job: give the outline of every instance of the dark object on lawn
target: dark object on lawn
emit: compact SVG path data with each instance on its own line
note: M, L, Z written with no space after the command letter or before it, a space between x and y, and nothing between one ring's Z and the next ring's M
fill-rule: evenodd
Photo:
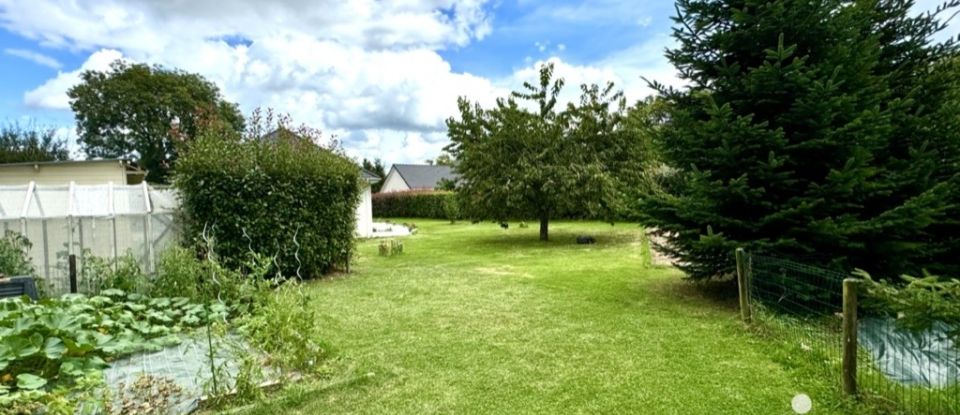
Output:
M595 237L582 235L576 238L577 245L578 244L592 244L596 243Z
M0 298L7 298L24 296L25 295L34 300L39 300L35 282L33 278L28 276L9 277L0 276Z
M519 228L523 229L528 228L528 226L525 221L521 221L519 224Z
M505 222L500 222L499 226L503 229L507 229L509 228L509 224Z

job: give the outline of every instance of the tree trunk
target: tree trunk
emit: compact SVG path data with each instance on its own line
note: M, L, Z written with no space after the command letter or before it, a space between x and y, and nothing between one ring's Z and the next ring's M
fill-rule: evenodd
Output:
M548 233L549 217L546 212L541 212L540 217L540 238L539 236L540 241L548 241Z

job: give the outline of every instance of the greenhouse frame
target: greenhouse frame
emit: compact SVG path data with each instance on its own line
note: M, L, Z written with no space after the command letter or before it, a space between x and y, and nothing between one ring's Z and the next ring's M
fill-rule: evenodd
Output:
M117 185L113 183L98 185L42 185L31 182L26 185L0 185L0 229L3 233L14 232L25 236L30 242L29 256L36 275L44 281L43 288L48 295L57 295L70 292L68 257L76 255L78 274L82 275L84 259L93 256L109 259L114 265L121 256L130 255L145 273L153 273L156 269L157 255L166 247L176 242L178 234L173 215L179 204L173 189L153 187L143 183L139 185ZM79 281L83 291L84 281Z

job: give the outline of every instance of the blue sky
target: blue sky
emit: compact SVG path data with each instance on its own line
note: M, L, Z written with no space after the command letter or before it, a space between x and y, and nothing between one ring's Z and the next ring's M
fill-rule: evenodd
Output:
M218 0L0 0L0 122L32 123L60 128L64 136L72 140L73 121L65 94L82 70L103 70L115 58L163 65L201 74L218 85L227 99L238 102L245 113L262 106L291 114L294 119L340 137L353 157L381 157L387 162L418 162L434 157L446 143L444 120L454 114L456 97L464 95L486 104L535 76L537 64L551 60L568 83L566 99L575 99L578 84L614 81L634 100L650 94L642 77L677 85L676 73L663 57L675 11L672 1L565 0L557 1L535 0L275 0L266 8L261 0L233 0L228 7ZM922 0L921 7L930 7L935 1Z

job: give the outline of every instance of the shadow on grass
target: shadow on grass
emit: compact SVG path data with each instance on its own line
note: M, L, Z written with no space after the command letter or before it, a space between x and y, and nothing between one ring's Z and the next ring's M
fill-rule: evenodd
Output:
M558 249L575 247L580 248L604 248L629 245L638 241L643 228L627 229L625 226L612 231L608 230L599 231L593 230L589 232L564 229L550 232L549 241L539 241L539 235L535 230L531 232L519 232L505 229L500 235L486 235L469 239L469 244L488 247L517 248L529 248ZM595 244L576 244L577 236L590 235L595 239Z
M654 285L651 289L663 295L690 300L696 300L708 305L727 310L737 310L739 306L738 301L738 291L736 280L728 278L705 281L693 281L685 278L676 280L666 280L659 284Z

